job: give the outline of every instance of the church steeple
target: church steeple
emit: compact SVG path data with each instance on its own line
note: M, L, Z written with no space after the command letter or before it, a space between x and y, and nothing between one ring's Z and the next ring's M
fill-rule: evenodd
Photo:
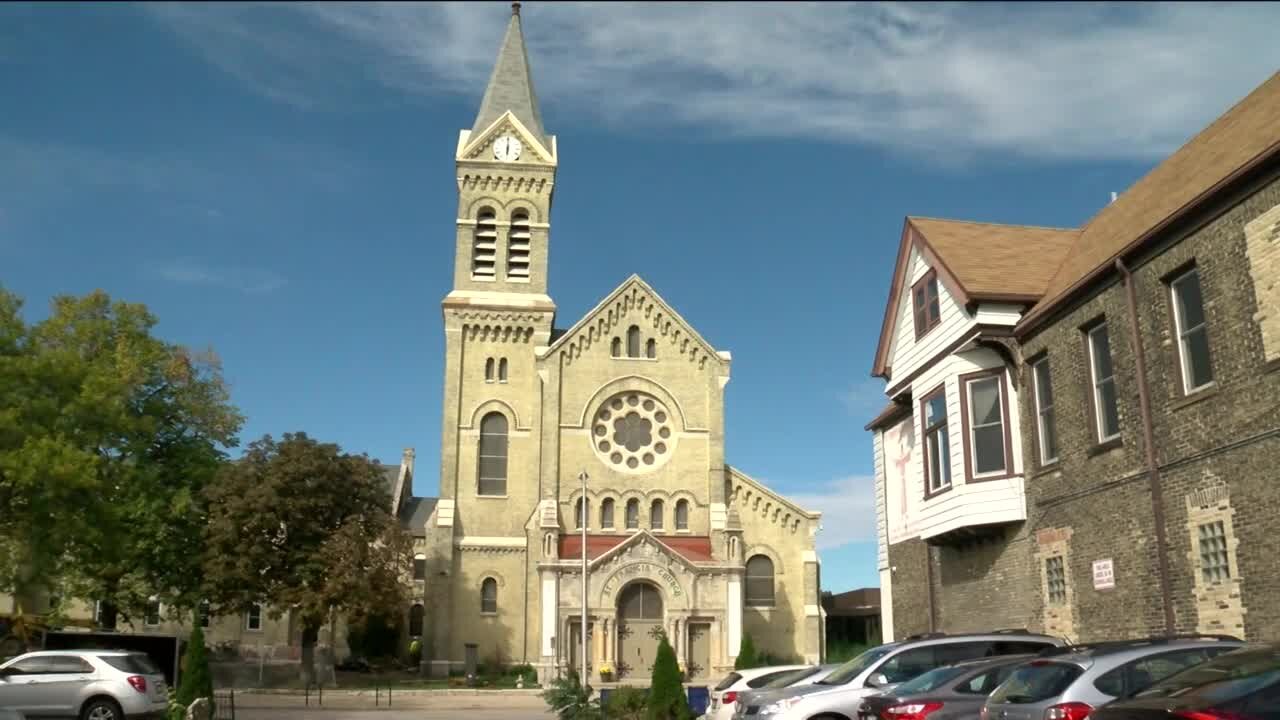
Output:
M508 110L546 147L547 139L542 123L522 31L519 2L512 2L512 14L494 68L485 91L472 131L473 137L484 131Z

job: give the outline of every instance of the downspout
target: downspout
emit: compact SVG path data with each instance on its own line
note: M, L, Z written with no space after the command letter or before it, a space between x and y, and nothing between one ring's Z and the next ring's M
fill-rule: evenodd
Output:
M1167 552L1166 522L1163 501L1162 485L1156 453L1145 357L1139 323L1136 292L1132 276L1122 259L1118 258L1114 262L1116 269L1123 275L1136 363L1137 383L1146 459L1151 497L1157 549L1159 581L1163 610L1166 636L1172 636L1176 630L1170 586L1170 573Z
M932 546L926 544L926 571L928 610L928 632L932 633L936 632L936 602L934 584L933 561L934 550Z

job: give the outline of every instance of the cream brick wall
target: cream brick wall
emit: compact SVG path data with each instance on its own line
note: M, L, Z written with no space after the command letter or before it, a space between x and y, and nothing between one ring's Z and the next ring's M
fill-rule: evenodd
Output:
M1276 205L1245 225L1246 247L1250 275L1253 279L1258 308L1256 319L1261 327L1265 360L1273 362L1280 360L1280 205Z

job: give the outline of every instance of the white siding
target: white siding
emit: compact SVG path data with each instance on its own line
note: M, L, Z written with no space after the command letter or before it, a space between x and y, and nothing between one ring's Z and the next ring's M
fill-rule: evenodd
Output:
M943 358L914 381L912 390L916 428L920 428L919 401L944 382L947 401L948 428L951 448L951 475L952 489L928 500L923 499L925 484L923 469L923 437L916 444L921 450L912 453L906 486L908 525L920 538L931 537L960 527L1026 519L1023 481L1017 389L1006 374L1005 390L1009 393L1008 401L1012 460L1015 475L1010 478L965 484L965 462L962 414L958 376L965 374L1003 366L1002 359L993 351L980 347Z
M886 501L883 444L883 433L878 430L873 433L874 460L875 472L875 488L877 531L878 553L878 568L884 571L888 566Z
M999 325L1011 327L1015 326L1022 316L1022 306L1005 304L982 303L976 309L976 322L987 325Z
M892 332L893 341L889 353L890 376L889 385L894 385L894 378L906 377L917 369L931 361L949 345L971 329L976 322L951 296L942 282L938 282L940 313L940 324L925 335L917 342L915 338L914 318L910 287L931 269L918 251L913 247L908 263L909 271L896 303L895 326Z

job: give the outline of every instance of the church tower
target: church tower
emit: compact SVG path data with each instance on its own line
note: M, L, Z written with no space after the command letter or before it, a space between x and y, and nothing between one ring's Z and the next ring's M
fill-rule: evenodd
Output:
M442 303L446 341L439 502L429 535L431 577L446 578L450 593L437 597L427 610L433 637L429 647L433 673L447 672L449 660L462 658L465 642L504 646L516 644L507 634L520 631L496 611L474 612L477 594L513 613L512 598L523 597L526 525L538 504L542 397L537 351L549 345L556 306L547 294L550 214L557 162L555 137L544 131L522 32L519 3L515 4L474 124L459 133L455 156L458 193L453 287Z

